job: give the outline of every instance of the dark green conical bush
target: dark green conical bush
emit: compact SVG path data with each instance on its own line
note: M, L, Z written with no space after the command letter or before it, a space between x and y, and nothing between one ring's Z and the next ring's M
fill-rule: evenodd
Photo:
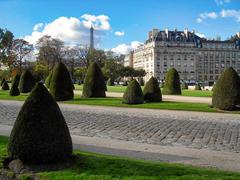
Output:
M130 82L127 87L125 91L123 96L123 100L122 103L127 104L142 104L144 101L143 93L141 88L138 82L135 79L131 81Z
M66 100L73 99L74 94L73 91L73 86L70 74L66 66L62 63L58 63L54 68L51 80L50 87L50 92L57 101L62 101Z
M187 90L188 88L188 86L186 82L182 82L181 87L182 90Z
M143 91L144 99L145 101L150 102L161 102L162 100L162 96L158 81L156 78L153 77L152 76L146 84Z
M106 95L105 91L107 90L105 82L104 77L100 68L97 64L95 62L91 64L87 71L86 77L85 77L84 81L82 97L88 98L93 97L106 97Z
M110 86L114 86L114 79L113 78L109 78L107 82L107 85Z
M163 94L165 94L180 95L181 93L180 82L179 75L176 69L174 68L170 68L172 69L169 69L166 75L166 77L163 89Z
M11 96L17 96L21 93L20 92L18 88L18 85L20 80L20 76L18 73L14 78L12 84L9 94Z
M50 87L50 83L52 78L52 73L54 72L50 71L49 74L45 80L45 85L48 89Z
M25 70L27 71L24 71L21 75L19 83L19 91L22 93L27 93L31 91L35 84L35 80L32 74L29 70Z
M9 90L9 86L7 82L8 81L4 81L2 86L2 90Z
M1 87L5 81L6 81L4 77L1 81Z
M228 68L224 70L224 71L217 82L214 86L212 100L212 106L223 110L232 110L236 109L236 105L239 105L240 103L240 79L236 71L232 68Z
M201 84L196 84L195 86L195 90L202 90L201 86L199 85Z
M42 83L37 83L23 105L18 115L11 133L9 141L8 150L9 157L12 159L19 159L26 163L36 164L57 162L66 160L71 157L72 153L72 143L68 127L58 105L51 95Z

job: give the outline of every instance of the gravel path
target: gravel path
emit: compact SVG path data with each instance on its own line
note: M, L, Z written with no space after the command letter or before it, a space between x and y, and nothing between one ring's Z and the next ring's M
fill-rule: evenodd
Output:
M211 104L212 102L212 98L210 97L192 97L188 96L172 95L162 95L163 99L163 101L181 102L200 103ZM123 97L123 93L117 92L106 92L107 97ZM78 95L82 94L82 92L78 90L76 90L75 89L74 94L78 94Z
M97 137L109 139L162 145L175 146L181 145L187 147L191 147L199 149L208 149L220 151L236 152L240 152L240 120L239 115L235 114L211 113L192 112L180 111L156 110L142 109L126 108L104 107L60 104L60 107L65 117L70 130L73 135L92 137ZM0 124L12 126L23 102L9 101L0 101Z

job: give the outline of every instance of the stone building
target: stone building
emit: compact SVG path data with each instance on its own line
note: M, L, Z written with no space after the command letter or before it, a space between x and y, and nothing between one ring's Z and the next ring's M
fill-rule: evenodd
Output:
M148 33L148 38L144 44L140 46L125 57L124 64L126 66L130 66L136 69L144 69L146 72L145 80L148 80L152 76L157 77L158 81L163 81L167 70L172 67L176 68L180 75L180 79L189 83L194 83L198 82L211 85L218 79L224 68L232 66L240 75L240 33L238 33L229 40L222 41L220 40L209 40L199 37L194 31L190 32L186 29L183 31L170 31L167 29L160 31L158 29L154 29Z

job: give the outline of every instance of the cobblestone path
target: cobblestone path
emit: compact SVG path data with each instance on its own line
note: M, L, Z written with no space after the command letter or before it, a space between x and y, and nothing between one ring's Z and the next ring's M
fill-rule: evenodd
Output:
M175 146L180 145L196 148L206 148L214 150L223 151L240 152L240 115L234 114L210 113L175 111L159 110L155 110L124 108L102 107L73 105L72 105L60 104L60 107L64 115L70 130L72 134L84 136L116 139L128 141L148 143L152 144L169 145ZM7 101L0 101L0 124L12 126L23 102Z

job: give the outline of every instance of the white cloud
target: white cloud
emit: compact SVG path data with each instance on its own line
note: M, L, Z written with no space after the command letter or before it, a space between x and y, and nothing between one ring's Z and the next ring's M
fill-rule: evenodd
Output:
M227 9L229 10L222 10L220 13L221 17L223 18L230 17L234 18L237 22L240 22L240 9L239 11L231 9Z
M121 44L116 47L111 49L111 51L115 52L113 53L122 54L127 54L132 50L137 49L137 47L138 47L143 44L144 43L142 43L138 41L132 41L130 45L125 44Z
M43 29L44 24L43 23L39 23L35 25L33 29L35 31L37 31L41 29L42 27Z
M222 5L226 3L230 3L232 1L230 0L215 0L216 4L218 5Z
M35 45L39 38L40 38L45 35L49 35L55 38L61 39L63 41L69 44L88 44L89 42L89 34L90 36L89 29L92 25L93 26L95 30L94 39L97 45L104 33L104 31L110 30L111 27L109 21L109 17L104 15L95 16L95 15L84 14L81 18L71 17L60 17L49 23L40 23L35 25L33 29L32 35L27 35L24 39Z
M117 36L124 36L126 34L124 32L116 31L114 34Z
M201 18L197 18L197 22L200 23L204 22L203 21Z
M205 13L201 13L197 19L198 24L199 23L202 23L204 21L202 20L209 19L214 19L218 18L218 14L215 12L203 12Z

